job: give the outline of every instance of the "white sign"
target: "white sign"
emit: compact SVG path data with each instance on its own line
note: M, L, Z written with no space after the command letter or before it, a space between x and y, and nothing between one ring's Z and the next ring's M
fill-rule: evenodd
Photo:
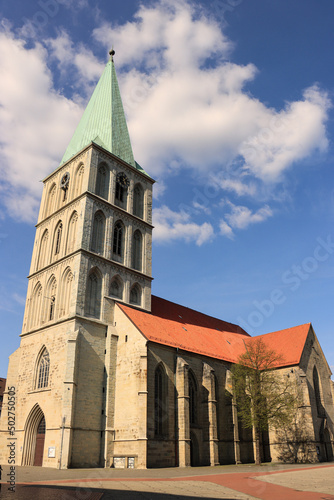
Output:
M125 468L126 464L125 466L126 462L125 457L114 457L114 468Z

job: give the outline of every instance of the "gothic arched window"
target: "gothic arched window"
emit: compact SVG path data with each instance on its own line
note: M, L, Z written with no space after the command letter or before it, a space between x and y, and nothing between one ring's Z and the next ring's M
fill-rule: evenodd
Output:
M160 437L166 435L168 432L168 409L167 386L167 379L166 374L162 366L159 364L155 371L155 375L154 379L155 383L154 392L154 428L155 436Z
M45 206L44 218L50 215L54 212L55 208L56 194L56 185L57 184L53 183L50 188L48 194Z
M134 233L133 237L132 246L132 265L133 269L140 271L142 270L142 235L140 231L136 230Z
M123 245L124 239L124 227L121 221L117 221L114 227L113 238L113 254L116 256L122 257L123 253L123 249L124 243Z
M126 175L122 172L117 174L116 180L115 197L115 204L121 207L122 208L126 209L127 203L127 193L130 183Z
M111 282L109 292L110 296L115 297L121 299L123 298L123 284L120 279L119 277L114 277Z
M47 295L45 298L46 303L44 319L46 316L46 321L51 321L55 319L56 298L57 290L57 284L56 280L54 276L53 275L49 281L47 288Z
M68 228L67 243L66 254L68 254L74 251L76 242L77 225L78 219L78 214L75 210L72 215L69 222Z
M130 293L130 303L136 305L141 305L141 289L139 285L137 284L136 284L131 288Z
M142 184L136 184L134 188L133 197L133 214L138 217L143 218L144 200L144 191L141 185Z
M95 191L97 195L105 199L108 199L109 183L109 174L108 170L105 165L100 165L97 172L96 187Z
M54 235L53 249L53 253L55 256L59 255L61 246L62 236L63 226L62 221L59 221L56 228Z
M42 236L40 246L37 265L37 270L41 269L45 266L46 262L46 255L49 236L49 234L48 230L45 230Z
M105 233L105 217L102 211L97 211L94 217L93 225L93 229L91 245L91 251L103 255L104 251Z
M42 286L40 282L38 282L35 287L32 296L30 308L29 319L29 325L32 327L39 325L41 321L42 301Z
M38 361L36 375L37 375L36 380L35 388L40 389L48 387L49 382L50 362L49 354L46 348L44 348L41 353Z
M84 171L84 165L80 165L77 170L76 172L74 186L74 197L75 197L79 196L82 192L83 181Z
M197 422L197 410L198 406L197 397L197 386L194 375L190 371L189 373L189 378L188 376L189 384L189 419L190 425L198 423Z
M73 279L73 275L71 269L67 268L64 273L63 275L62 282L61 305L59 309L59 316L62 316L68 314L70 305Z
M101 304L102 284L102 279L99 272L96 268L95 270L91 271L88 277L87 283L86 296L86 308L85 306L86 315L99 319L100 319Z
M314 365L313 374L313 381L314 393L317 411L318 417L323 416L324 411L323 406L321 400L321 396L319 378L318 372L316 367Z

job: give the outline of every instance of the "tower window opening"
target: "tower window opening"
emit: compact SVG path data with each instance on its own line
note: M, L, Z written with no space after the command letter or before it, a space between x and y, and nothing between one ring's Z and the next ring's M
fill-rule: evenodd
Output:
M58 255L60 252L61 241L62 235L62 231L63 227L62 223L60 223L56 231L56 238L55 251L55 255Z
M52 296L50 300L51 300L50 307L49 315L49 319L50 321L54 319L55 305L55 300L56 300L55 296Z
M115 225L114 229L113 240L113 253L116 255L121 256L122 254L122 249L123 231L123 227L121 223L119 222L118 221Z

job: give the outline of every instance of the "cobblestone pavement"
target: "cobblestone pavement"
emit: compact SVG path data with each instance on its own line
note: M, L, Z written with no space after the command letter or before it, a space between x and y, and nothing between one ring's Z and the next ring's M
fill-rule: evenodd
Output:
M211 500L216 499L241 500L334 500L334 464L298 465L268 464L260 467L253 465L168 469L130 470L100 469L73 469L63 470L35 467L15 467L15 492L9 491L7 482L8 466L3 466L3 470L0 496L1 500L142 500L187 500L194 499Z

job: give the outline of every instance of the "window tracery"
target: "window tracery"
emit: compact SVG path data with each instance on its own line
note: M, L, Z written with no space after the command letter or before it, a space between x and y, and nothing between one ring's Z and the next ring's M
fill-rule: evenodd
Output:
M40 389L47 388L49 384L50 361L48 350L44 348L39 358L37 369L36 385L35 387L36 389Z

